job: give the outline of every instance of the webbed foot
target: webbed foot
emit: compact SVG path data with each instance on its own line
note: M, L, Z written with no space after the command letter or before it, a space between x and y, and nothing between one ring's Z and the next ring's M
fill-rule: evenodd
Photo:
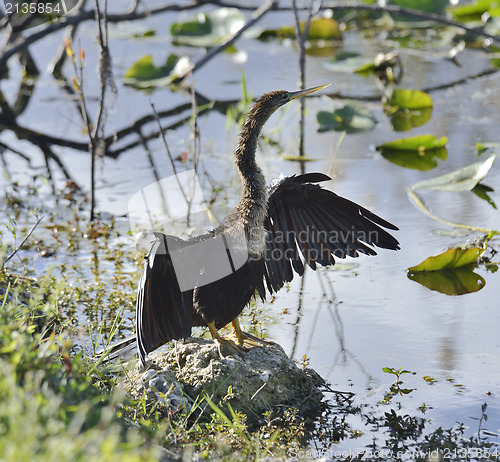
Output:
M273 342L267 341L259 338L249 333L242 331L237 318L231 322L233 331L224 338L229 340L243 347L248 349L256 347L261 347L271 345L275 343Z
M238 356L243 357L243 355L247 350L245 348L230 340L225 338L217 338L213 340L217 345L218 350L220 358L223 359L228 356Z

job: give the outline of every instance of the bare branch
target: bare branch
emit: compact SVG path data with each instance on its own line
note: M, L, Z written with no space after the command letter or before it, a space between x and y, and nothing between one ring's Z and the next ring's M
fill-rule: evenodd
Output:
M445 25L462 29L469 33L489 39L493 42L500 44L500 36L487 33L481 28L473 28L461 23L437 14L423 12L393 5L360 4L329 2L323 4L323 8L335 11L365 11L384 12L433 21ZM108 16L108 22L114 22L138 20L154 15L170 11L184 11L199 8L204 5L209 4L221 7L233 7L245 10L255 10L255 5L251 4L246 5L234 2L227 2L214 0L201 3L197 1L188 4L172 3L142 11L137 11L137 3L124 14L113 14ZM95 11L89 10L78 15L61 17L57 23L53 23L44 29L25 37L18 35L9 46L5 47L0 58L0 69L4 67L8 59L17 52L46 36L65 27L95 18ZM269 1L254 13L263 9L277 11L289 11L291 6L281 7L276 0ZM225 48L229 43L221 45L221 49ZM309 7L296 7L301 10ZM244 27L250 27L254 22ZM0 22L6 20L1 18ZM206 62L202 61L201 66ZM210 59L205 56L205 60Z
M186 71L174 80L174 83L179 83L191 74L200 68L222 51L237 40L243 33L247 29L252 26L263 16L274 7L278 0L268 0L253 13L251 19L240 29L216 48L214 48L195 63L190 66Z
M0 151L3 152L8 150L9 151L19 156L25 160L31 168L31 158L17 150L8 145L3 142L0 142Z

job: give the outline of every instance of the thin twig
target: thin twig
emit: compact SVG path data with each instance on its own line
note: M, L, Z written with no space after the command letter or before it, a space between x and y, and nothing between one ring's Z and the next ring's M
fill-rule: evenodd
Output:
M193 150L193 155L194 169L196 173L198 169L198 164L200 156L201 147L200 138L200 133L198 121L198 115L197 96L193 86L191 89L191 97L192 113L193 141L194 145Z
M307 18L304 22L304 27L302 31L296 0L292 0L292 5L295 19L296 33L299 46L299 58L300 80L300 89L305 89L306 71L306 41L309 34L310 26L312 18L319 10L321 6L321 1L316 8L313 8L314 0L310 0L309 7L307 14ZM304 157L305 133L305 99L301 97L300 101L299 138L299 157ZM305 173L305 166L304 162L300 162L301 174Z
M39 147L48 158L53 160L60 169L67 181L69 181L75 185L79 191L81 190L80 186L76 183L65 166L60 159L58 155L55 154L50 146L42 144L40 144Z
M42 148L43 154L47 171L47 175L49 183L50 183L53 196L55 197L56 203L58 203L58 199L56 191L55 183L54 178L51 167L49 161L50 156L42 146Z
M12 259L26 242L29 238L35 229L44 217L42 215L36 222L28 233L23 240L11 254L3 261L1 269L3 270L3 269L8 261Z
M179 187L184 198L187 204L191 203L190 202L179 180L177 175L177 171L174 160L169 148L166 138L164 134L164 129L162 128L160 119L155 107L153 103L150 103L158 125L159 127L159 132L163 142L172 167L173 172L176 179Z
M79 23L71 25L66 29L64 40L61 44L58 51L52 60L50 66L52 75L57 79L62 78L62 68L67 58L66 49L65 43L68 41L72 42L75 36L79 26ZM77 15L81 14L86 6L87 0L82 0L79 4L77 8Z
M22 158L26 161L27 161L29 167L31 167L31 159L30 157L6 144L4 142L0 142L0 151L2 151L7 150L15 154L16 154Z
M83 69L84 63L82 54L80 50L80 58L78 67L74 53L72 58L75 71L78 75L79 83L77 89L79 96L81 108L81 112L87 131L89 138L89 142L85 145L86 149L85 150L91 154L91 202L90 221L94 220L93 199L93 185L94 181L93 177L95 144L92 132L92 126L88 112L84 92L84 74Z

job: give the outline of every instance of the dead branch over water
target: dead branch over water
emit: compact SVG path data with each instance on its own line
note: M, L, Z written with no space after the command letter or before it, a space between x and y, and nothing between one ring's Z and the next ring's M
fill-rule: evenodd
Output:
M144 144L160 135L154 112L143 116L111 134L104 134L108 99L106 95L113 92L114 83L111 74L111 58L108 46L106 28L108 23L140 20L154 15L198 9L205 6L220 7L233 7L253 12L243 28L237 31L223 43L195 62L176 82L182 84L191 102L178 105L166 110L158 110L158 116L162 123L162 132L175 129L190 122L193 105L201 107L197 115L201 117L213 109L225 115L228 107L238 102L234 100L215 101L189 88L185 79L208 63L225 48L239 39L245 29L254 25L266 14L276 11L294 11L300 48L304 49L305 34L300 34L299 13L304 11L308 20L319 10L345 11L386 12L430 21L461 29L469 33L486 38L495 43L500 43L500 37L489 34L480 28L472 28L443 16L431 14L391 5L386 6L330 2L322 2L298 5L294 2L284 4L274 0L267 0L258 8L251 4L238 4L228 1L169 2L150 9L143 1L137 0L121 13L107 13L106 5L101 12L97 0L93 7L87 8L88 1L84 0L74 9L74 14L63 17L57 22L36 30L13 33L9 30L6 15L0 16L0 25L4 26L3 43L0 49L0 69L6 69L9 60L17 56L28 78L22 81L15 104L9 105L0 88L0 131L8 130L14 133L18 139L28 141L39 148L48 163L53 162L69 180L69 174L58 152L58 148L68 148L92 154L94 169L96 155L117 159L123 152ZM17 120L27 107L36 83L36 77L39 72L37 64L30 52L30 46L52 34L65 29L67 40L74 38L79 25L92 20L97 28L98 42L101 52L99 104L95 124L84 105L75 104L88 131L90 142L75 140L69 137L43 133L23 125ZM62 67L67 57L63 47L56 52L51 65L53 76L62 83L63 89L77 101L77 92L62 74ZM428 92L437 91L464 83L471 79L487 76L498 71L494 69L478 70L475 74L432 88L423 89ZM354 99L368 101L380 100L380 91L368 96L348 95L330 91L329 96L339 99ZM2 150L30 159L17 148L2 142ZM301 53L300 69L302 86L305 82L305 53ZM147 135L143 132L146 125L151 125ZM83 80L83 72L79 75Z

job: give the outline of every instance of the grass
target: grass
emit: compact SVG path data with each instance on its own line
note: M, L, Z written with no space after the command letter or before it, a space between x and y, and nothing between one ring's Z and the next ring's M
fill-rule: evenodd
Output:
M367 406L353 407L350 400L331 404L313 427L298 417L293 409L286 410L281 416L265 415L263 424L257 428L248 428L245 417L222 402L213 402L208 395L200 395L194 405L166 414L144 395L132 399L118 384L126 376L112 373L110 367L94 361L88 353L127 333L133 323L136 282L142 265L141 257L128 242L132 241L113 219L100 219L91 226L75 214L62 218L47 210L38 210L47 216L30 238L0 272L0 439L0 459L8 461L86 460L113 461L158 460L159 456L186 457L193 453L207 460L261 460L271 457L281 461L298 454L307 459L323 454L334 454L338 441L355 439L372 430L377 434L362 460L381 460L376 454L418 451L427 454L434 450L446 451L450 454L490 454L489 460L500 460L495 448L479 430L475 436L466 438L464 424L459 424L451 429L431 428L422 408L414 414L403 413L397 399L404 399L399 376L407 371L389 368L385 371L395 375L397 382L386 392L391 399L374 407ZM10 195L12 218L0 233L0 262L16 248L11 233L16 233L16 242L20 243L37 218L20 201ZM256 320L263 318L252 305L246 322L259 330L263 328ZM484 407L478 415L479 426L486 421ZM336 460L350 460L348 454ZM212 412L202 414L204 407Z
M0 312L0 393L0 452L3 456L2 460L14 461L53 460L63 461L94 460L123 460L127 461L144 460L156 460L159 454L158 442L145 432L133 430L119 416L118 409L126 404L126 398L112 388L110 380L83 355L71 353L72 342L64 337L64 333L39 328L40 319L29 306L8 301L12 285L8 285L7 295L3 299ZM50 289L42 284L39 290Z

